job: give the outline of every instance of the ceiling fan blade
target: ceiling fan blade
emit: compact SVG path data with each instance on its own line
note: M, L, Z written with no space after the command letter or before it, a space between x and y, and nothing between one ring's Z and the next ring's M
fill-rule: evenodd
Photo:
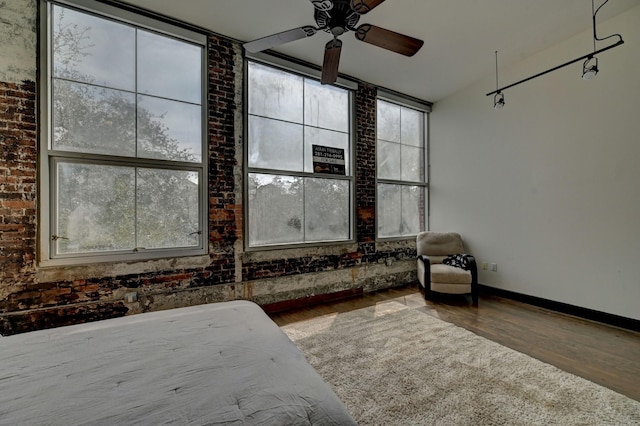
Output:
M324 84L331 84L336 82L338 76L338 72L342 43L343 42L336 38L327 43L325 47L325 52L322 70L321 83Z
M310 1L314 7L315 8L322 11L328 11L332 9L333 7L333 2L330 0L310 0Z
M305 26L271 35L243 44L243 46L248 52L255 53L277 46L294 41L315 35L317 31L317 29L311 26Z
M369 24L364 24L357 28L355 35L357 39L406 56L413 56L425 43L421 40L398 33Z
M386 0L351 0L350 4L352 9L359 14L363 15L367 13L385 1Z

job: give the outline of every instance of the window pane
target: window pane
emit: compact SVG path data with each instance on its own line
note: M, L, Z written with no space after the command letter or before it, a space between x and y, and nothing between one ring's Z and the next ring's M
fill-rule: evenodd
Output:
M313 152L312 145L319 145L323 146L343 149L345 156L345 167L346 175L350 176L349 139L349 135L346 133L324 130L312 127L305 127L304 146L304 155L305 159L304 163L304 171L311 173L313 172Z
M402 235L416 235L420 232L424 231L425 215L425 209L424 190L422 187L412 186L402 186L402 212L401 231Z
M349 181L330 179L317 179L307 178L305 182L305 241L317 241L348 240L350 235L349 222L350 201L349 192L350 185Z
M135 246L135 225L134 221L135 177L133 168L90 164L58 163L57 168L58 177L57 202L57 235L65 238L57 240L57 252L63 254L83 252L95 252L130 249Z
M249 195L248 199L249 215L249 245L261 245L303 242L304 210L303 199L304 191L302 178L286 176L259 174L249 174Z
M411 145L417 147L422 147L424 143L424 135L423 131L424 113L419 111L407 108L402 108L401 113L402 113L401 120L401 136L402 144L407 145Z
M193 43L139 28L131 21L118 20L117 13L97 17L99 11L79 10L47 1L44 10L51 26L50 37L47 41L49 64L44 69L52 96L46 96L46 107L50 116L48 140L43 144L51 167L42 178L55 184L48 206L41 206L44 212L51 212L50 234L42 237L53 242L49 257L76 255L79 262L86 262L100 254L129 253L138 246L149 249L170 248L203 248L202 225L203 155L202 59L205 39L192 32L192 40L201 40L203 44ZM162 24L163 30L171 31L171 24ZM176 28L176 33L188 33ZM146 158L143 163L134 158Z
M350 92L336 87L323 86L318 82L256 63L248 62L248 141L247 146L249 172L247 176L249 182L248 209L249 246L281 244L295 244L316 241L348 240L351 236L351 180L310 178L302 175L313 172L313 145L344 149L347 175L352 174L350 169L351 131ZM282 171L289 171L289 176L278 175ZM264 170L264 174L254 173Z
M378 237L384 238L403 237L412 237L426 229L426 200L427 188L421 184L426 182L426 153L425 112L378 100L377 144L378 190L377 209ZM403 184L393 184L389 181L398 181ZM410 183L421 183L417 186Z
M248 110L250 114L279 119L301 124L303 123L303 78L276 69L251 62L249 62L249 89Z
M53 132L52 139L53 149L89 153L126 156L135 156L135 95L125 92L54 79L53 84Z
M294 171L302 171L303 165L303 126L286 122L258 117L249 116L249 167Z
M400 180L401 176L401 151L400 149L401 145L396 143L391 143L378 140L377 149L377 170L378 178L385 179Z
M54 5L53 10L53 74L57 77L130 91L135 90L135 29L131 27L84 13Z
M378 237L388 237L401 236L402 224L402 193L400 185L394 185L380 184L378 187L378 200L377 209Z
M425 230L426 209L425 190L423 187L413 186L378 184L378 233L379 237L389 237L412 236Z
M198 174L194 172L173 170L149 169L138 169L137 176L137 216L138 240L137 245L146 249L155 248L198 246L199 242L199 230Z
M400 143L401 139L401 126L400 128L401 120L401 110L400 106L386 102L378 100L377 105L377 138L387 141Z
M138 30L138 92L156 96L200 104L202 95L201 74L201 62L202 48L200 47L157 34Z
M319 82L312 80L305 79L304 95L305 97L304 119L305 125L344 132L348 132L350 116L349 111L349 95L347 91L333 86L324 86Z
M401 173L401 180L407 181L418 182L424 181L424 150L422 149L411 146L401 145L401 156L402 160Z
M200 106L147 96L139 95L138 100L138 157L197 162L201 161L202 141L201 116L201 110Z

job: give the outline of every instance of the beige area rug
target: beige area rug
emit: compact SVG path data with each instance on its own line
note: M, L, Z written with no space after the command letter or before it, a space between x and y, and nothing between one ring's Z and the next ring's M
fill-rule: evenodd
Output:
M640 425L640 403L615 392L474 334L466 330L393 301L345 313L329 315L287 325L282 328L304 353L309 361L333 388L361 425L615 425Z

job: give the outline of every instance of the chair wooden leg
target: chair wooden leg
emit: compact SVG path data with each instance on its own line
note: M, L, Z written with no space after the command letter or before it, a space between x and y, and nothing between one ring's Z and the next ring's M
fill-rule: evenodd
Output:
M472 300L473 306L478 306L478 293L477 286L472 286Z
M429 289L426 286L425 288L425 292L424 296L425 300L431 300L433 297L433 292Z

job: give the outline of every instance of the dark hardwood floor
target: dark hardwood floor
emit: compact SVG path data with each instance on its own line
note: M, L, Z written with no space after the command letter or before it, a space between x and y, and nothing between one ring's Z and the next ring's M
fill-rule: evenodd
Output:
M327 314L345 312L393 300L425 313L467 329L479 335L599 384L640 402L640 333L606 325L495 296L480 296L479 307L472 307L469 300L463 296L442 295L432 301L425 301L416 284L403 287L379 291L340 301L270 314L272 318L279 326Z

